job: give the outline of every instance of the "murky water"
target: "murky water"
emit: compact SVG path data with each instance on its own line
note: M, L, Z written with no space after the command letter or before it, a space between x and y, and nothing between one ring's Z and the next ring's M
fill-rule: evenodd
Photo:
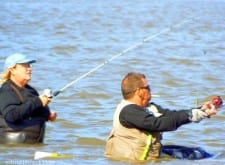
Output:
M170 109L181 109L195 106L197 100L199 104L211 96L216 94L225 98L225 78L224 74L225 66L225 29L225 0L176 0L148 1L144 0L122 1L117 0L111 1L98 0L58 1L16 1L8 0L0 3L0 49L0 64L2 68L4 59L7 55L17 52L21 52L37 58L39 62L33 65L33 78L30 84L37 88L41 93L44 88L50 87L55 91L60 89L69 83L84 75L101 64L104 64L89 75L85 76L57 96L52 102L50 108L58 113L58 121L48 124L44 145L0 146L0 160L1 164L116 164L127 164L125 163L108 160L103 156L106 139L111 129L113 112L121 98L120 89L120 81L127 72L134 71L145 73L151 85L153 93L161 96L152 100ZM206 160L194 161L188 161L162 158L158 161L145 164L224 164L225 160L225 116L224 107L217 115L198 124L191 124L183 126L176 131L164 133L163 144L177 144L187 146L200 146L209 152L215 154L214 158ZM38 161L33 160L35 151L55 152L71 156ZM138 43L142 43L129 51L125 51ZM114 57L109 63L103 63ZM141 42L146 38L148 42ZM122 55L116 56L124 51Z

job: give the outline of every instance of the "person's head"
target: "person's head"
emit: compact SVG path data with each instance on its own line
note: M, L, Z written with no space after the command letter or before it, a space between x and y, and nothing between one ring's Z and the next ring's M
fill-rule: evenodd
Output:
M10 79L18 85L22 87L22 86L26 85L31 78L31 64L36 62L36 60L28 58L27 56L22 54L17 53L12 55L11 55L6 58L4 65L4 70L2 76L2 82L4 82Z
M151 98L151 91L145 76L144 74L133 72L129 72L123 79L121 85L121 89L123 97L126 100L130 100L134 101L138 105L143 107L147 105Z

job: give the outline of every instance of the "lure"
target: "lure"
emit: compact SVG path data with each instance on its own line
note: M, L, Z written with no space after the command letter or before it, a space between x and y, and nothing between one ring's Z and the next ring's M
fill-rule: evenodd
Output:
M223 103L223 101L221 97L219 96L213 96L211 100L212 104L217 108L218 108L222 107Z
M207 106L207 108L211 109L211 108L210 104L213 104L217 110L217 108L221 108L223 104L223 101L221 97L219 96L214 96L212 97L210 102Z

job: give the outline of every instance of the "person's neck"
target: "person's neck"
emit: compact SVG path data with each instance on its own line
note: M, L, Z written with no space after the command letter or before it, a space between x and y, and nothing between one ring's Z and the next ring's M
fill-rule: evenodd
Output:
M21 88L25 86L27 84L25 82L17 81L16 79L12 78L10 80L19 87Z
M126 99L126 100L135 104L139 106L141 106L140 99L141 98L135 97L131 97L133 98Z

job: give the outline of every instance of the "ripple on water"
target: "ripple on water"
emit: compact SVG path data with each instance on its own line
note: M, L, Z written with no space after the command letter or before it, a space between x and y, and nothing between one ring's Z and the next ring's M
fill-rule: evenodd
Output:
M104 146L105 144L105 140L100 139L93 137L79 137L78 139L77 137L76 143L80 145L84 145L97 146L95 145Z
M50 108L58 113L58 120L52 123L48 123L45 141L46 145L29 147L28 146L0 147L1 156L0 161L20 159L32 160L35 150L53 151L75 155L76 159L66 160L58 160L53 163L62 164L125 164L108 160L103 157L104 144L111 130L113 115L116 105L121 100L120 83L123 76L129 71L138 71L146 74L152 88L153 94L161 94L160 98L153 97L153 101L171 109L175 108L179 109L192 107L196 105L201 105L204 101L209 100L211 95L221 95L225 99L224 83L225 79L224 73L225 67L224 52L225 48L224 33L225 26L224 21L224 1L220 0L209 1L182 0L147 1L143 0L135 1L109 1L99 0L92 3L85 1L60 1L56 3L47 0L39 2L19 1L7 1L1 2L1 18L0 31L1 40L0 45L1 50L0 63L2 68L4 59L8 54L19 52L26 53L31 56L37 56L38 61L33 67L33 79L32 84L41 91L47 87L57 90L107 60L137 43L146 37L154 37L147 42L115 59L73 85L54 99L50 104ZM198 123L180 127L177 131L164 134L163 143L170 143L188 146L201 146L220 155L214 159L198 161L189 161L172 159L168 160L161 159L150 163L175 165L184 164L224 164L225 159L224 148L224 107L216 116ZM173 26L185 20L192 15L192 20L178 27ZM165 33L157 35L168 28L170 29Z

